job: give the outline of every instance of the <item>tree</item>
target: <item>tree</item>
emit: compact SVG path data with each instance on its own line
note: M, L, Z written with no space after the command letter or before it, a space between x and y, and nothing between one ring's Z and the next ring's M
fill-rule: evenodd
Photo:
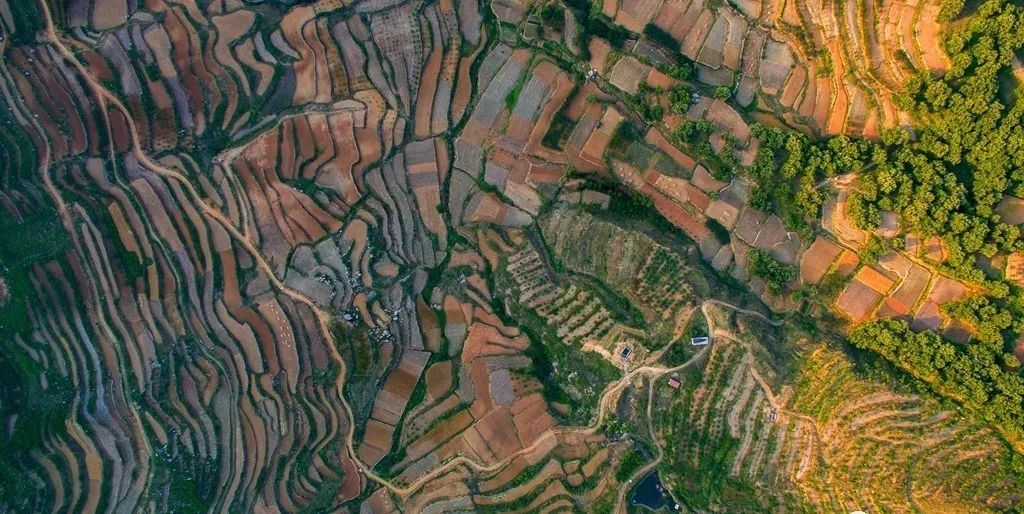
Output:
M862 263L866 265L872 265L877 263L880 257L887 253L890 249L887 241L875 235L871 235L867 243L858 253Z
M565 16L564 9L560 6L558 2L552 2L545 6L541 11L541 16L543 24L547 27L556 32L561 32L564 30L565 20Z
M643 34L657 44L675 53L681 53L681 48L680 43L673 36L656 25L652 24L647 24L643 30Z
M715 131L719 127L715 123L709 120L701 118L695 122L695 128L697 132L706 135L710 134Z
M770 292L774 294L780 294L788 282L796 278L797 273L794 267L781 264L774 259L769 252L755 248L750 251L748 255L749 270L751 274L764 280Z
M978 341L992 346L994 351L1001 351L1004 346L1016 341L1016 332L1020 331L1020 325L1024 320L1019 320L1015 323L1014 316L1009 309L984 296L976 296L944 305L942 309L948 315L965 322L976 330L975 337ZM1006 333L1014 326L1013 333Z
M669 92L668 97L672 112L678 115L683 115L688 111L692 103L692 90L685 85L678 85Z
M678 143L688 142L695 133L695 127L694 123L687 119L684 119L674 128L672 133Z
M688 64L681 64L679 65L670 65L665 68L665 73L674 78L681 81L689 80L691 78L693 71L693 67Z

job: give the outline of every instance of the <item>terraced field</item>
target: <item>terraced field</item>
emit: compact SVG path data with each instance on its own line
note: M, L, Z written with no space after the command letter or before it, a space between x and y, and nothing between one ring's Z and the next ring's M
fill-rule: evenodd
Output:
M956 409L891 381L882 370L863 369L850 363L848 356L825 345L802 346L795 358L763 344L766 326L739 314L733 327L723 326L702 370L690 369L676 377L684 384L678 391L668 387L663 379L650 385L657 436L666 449L660 472L671 490L695 510L829 511L833 510L942 511L1000 511L1020 503L1020 475L1014 468L1014 451L990 429L964 418Z
M941 72L950 66L941 46L941 5L927 2L776 2L742 1L723 6L714 2L652 2L605 3L604 13L626 29L639 34L651 25L675 40L681 53L696 63L697 79L711 85L737 87L737 103L780 115L787 121L821 133L876 136L882 128L907 122L907 114L893 102L908 78L918 72Z
M884 129L911 123L900 96L910 78L952 68L940 42L954 14L936 2L523 1L241 0L0 0L0 369L0 512L629 512L632 485L655 469L680 509L694 511L999 511L1022 507L1024 463L1004 430L841 339L849 326L895 317L968 345L985 334L950 311L982 290L946 265L963 255L937 237L903 233L891 211L873 232L851 221L858 185L851 173L821 180L821 223L801 228L765 203L749 173L772 148L766 125L791 133L876 138ZM998 214L1012 221L1015 204L1006 199ZM1009 356L998 371L1020 374Z

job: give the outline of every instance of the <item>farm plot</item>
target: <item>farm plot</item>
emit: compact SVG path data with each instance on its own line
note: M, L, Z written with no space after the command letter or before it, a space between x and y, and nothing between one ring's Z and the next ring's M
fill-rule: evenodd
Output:
M539 255L531 249L526 248L509 256L508 269L520 292L518 300L524 306L537 312L555 331L556 336L568 345L581 345L584 349L597 351L611 363L617 363L616 349L622 346L628 346L642 352L645 337L642 331L617 323L614 315L603 303L600 296L589 291L587 287L573 283L557 285L551 283Z
M430 363L423 378L403 372L396 386L402 387L401 394L390 395L387 384L378 395L374 418L383 417L401 426L401 449L391 454L382 465L385 471L403 481L409 481L454 455L465 455L485 464L498 462L527 447L553 427L554 421L541 394L542 385L530 375L531 359L525 354L530 343L517 329L506 327L490 313L488 304L471 299L467 304L450 296L443 300L446 312L459 311L472 313L469 318L448 318L458 322L444 330L450 342L461 341L457 347L449 347L449 354L458 358ZM387 406L403 398L407 403L420 402L409 409L392 409ZM465 284L480 283L474 275L465 278ZM541 458L549 448L536 455Z
M50 43L45 33L14 50L3 44L3 124L22 127L1 138L5 234L30 229L53 243L27 246L31 260L5 247L0 304L25 311L25 319L4 319L1 339L30 352L26 366L44 380L32 389L64 418L41 440L43 419L9 424L21 442L9 461L39 478L33 495L21 495L15 510L93 510L97 508L177 510L334 510L369 487L355 460L390 451L401 414L410 406L429 360L419 325L418 295L426 285L425 267L437 265L447 240L445 221L436 210L448 157L444 145L432 140L393 152L405 136L398 108L407 108L419 84L410 78L401 92L386 81L363 18L328 17L340 2L321 2L287 11L250 10L236 2L136 6L132 1L69 3L71 30ZM515 402L540 388L496 370L494 397L508 408L528 412L523 434L532 440L543 431L543 404ZM416 62L419 41L380 41L391 62ZM381 381L381 396L346 397L341 386L341 358L350 358L345 393L372 390ZM35 210L54 212L55 223L35 223ZM354 425L359 438L354 453L345 435ZM79 412L69 405L75 396L91 398ZM23 179L27 196L8 186ZM65 350L86 360L56 358ZM433 351L441 350L435 319ZM79 59L60 56L66 44ZM2 35L9 35L5 8ZM454 16L451 4L438 9ZM109 97L97 102L94 89ZM22 305L34 296L42 303Z
M787 122L816 132L873 135L901 118L892 96L912 73L945 69L935 6L910 0L877 3L603 2L609 20L643 36L622 45L591 37L590 64L628 94L676 86L664 64L694 60L699 85L689 120L713 124L706 141L677 148L671 132L684 118L673 113L640 134L641 120L579 62L573 34L590 29L570 19L558 40L530 47L541 4L517 0L416 2L321 0L284 6L227 0L192 2L75 0L63 3L7 2L0 9L0 229L0 358L9 372L3 421L0 511L59 511L604 511L646 454L644 442L617 437L629 409L615 409L616 422L590 427L603 386L640 367L691 355L697 305L726 288L695 258L762 288L747 272L749 252L763 249L784 265L800 265L806 283L821 282L830 270L856 278L840 301L854 317L914 317L916 324L964 334L939 308L972 292L922 266L949 257L939 241L923 242L912 260L886 254L872 267L861 267L854 253L818 239L807 253L778 216L752 209L748 184L728 175L730 163L750 164L760 145L740 107L781 113ZM998 438L927 398L868 381L833 350L801 346L799 374L751 336L771 331L738 322L691 368L674 376L679 390L655 380L659 437L669 442L667 482L703 508L790 510L897 510L964 505L1014 508L1021 488ZM590 172L609 172L651 198L651 208L669 221L664 234L646 233L617 212L623 191L599 188ZM844 191L830 215L842 242L855 248L868 237L846 225ZM628 384L620 406L643 399L642 382ZM655 43L649 23L670 39ZM871 506L851 502L868 490ZM560 197L582 205L552 205Z
M259 267L244 249L235 250L223 225L176 180L167 179L133 156L117 152L110 161L93 154L57 166L60 188L81 216L64 231L36 221L32 204L47 196L8 197L19 227L5 227L5 232L16 236L22 227L54 240L24 247L38 263L30 266L5 247L5 266L19 272L4 282L21 296L35 295L41 302L26 307L28 325L4 325L16 331L0 339L18 341L32 354L30 366L42 366L65 351L98 357L94 360L65 359L37 376L49 376L42 388L47 402L62 401L57 390L73 387L98 399L83 411L93 422L71 420L49 436L56 446L22 462L26 469L40 467L51 492L21 499L30 511L46 508L87 510L103 501L131 510L143 502L187 509L204 505L251 507L257 494L274 503L311 503L319 490L333 491L340 500L354 497L361 481L349 456L337 450L349 425L336 387L337 363L330 358L333 343L318 329L311 306L270 290L269 267ZM235 189L234 206L240 211L251 212L251 204L237 208L244 196ZM39 426L17 425L14 430L39 432ZM184 156L167 161L187 170ZM244 492L233 492L229 484L249 484ZM69 116L99 111L72 109L64 112ZM233 432L221 429L235 420L242 420ZM270 477L263 472L270 467L280 471ZM146 452L131 441L145 441Z
M876 3L820 3L799 1L786 4L742 2L725 7L705 0L686 3L664 2L638 15L632 11L641 4L611 11L615 22L634 32L644 32L644 22L675 40L669 45L696 64L696 79L711 86L735 86L736 100L742 105L774 113L793 126L824 134L844 133L875 138L882 128L894 126L908 115L897 107L894 99L908 78L918 72L940 73L950 65L941 48L939 35L944 29L938 20L939 6L915 0Z

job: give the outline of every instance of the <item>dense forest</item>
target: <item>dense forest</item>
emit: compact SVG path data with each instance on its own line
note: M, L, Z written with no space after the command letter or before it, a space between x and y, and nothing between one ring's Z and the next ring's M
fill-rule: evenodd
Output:
M914 139L907 133L888 134L871 154L882 156L862 179L860 193L852 197L851 209L856 221L865 229L877 226L880 210L898 212L903 230L941 237L949 253L949 270L958 277L986 284L989 297L974 297L946 307L946 313L969 324L976 331L973 342L963 348L944 341L934 333L911 334L903 323L879 322L854 333L850 340L859 347L871 349L933 385L937 391L981 412L985 418L1019 435L1024 431L1024 382L1017 370L1018 361L1008 352L1024 328L1024 310L1019 289L1008 283L988 280L976 264L976 255L990 256L1024 249L1019 228L1002 223L994 208L1005 195L1024 196L1024 104L1019 90L1007 90L1003 81L1024 43L1021 6L995 0L983 2L967 22L950 31L945 43L953 65L943 77L920 75L911 79L904 102L919 123Z
M1024 196L1024 106L1019 93L1000 86L1004 76L1010 73L1014 57L1024 44L1021 7L1001 0L986 0L962 23L953 25L944 42L953 66L941 77L923 73L911 79L901 103L913 113L916 122L912 132L904 129L887 129L876 142L838 136L817 143L800 134L761 127L756 129L765 147L748 172L758 186L754 199L763 208L781 212L791 227L801 228L817 217L824 195L814 184L841 173L859 172L858 192L851 197L850 212L861 228L872 230L878 226L882 210L897 213L903 232L942 237L950 254L949 267L960 277L977 282L985 280L972 259L977 254L988 256L1024 249L1019 228L1001 222L993 209L1005 194Z
M1024 379L1017 373L1004 372L1002 365L1005 356L993 346L981 342L961 347L945 341L933 332L913 332L905 321L881 320L857 328L851 334L849 340L855 347L875 352L896 366L928 384L938 393L950 398L979 413L987 421L995 424L1017 440L1024 429Z
M859 176L847 208L857 226L871 232L880 226L883 211L897 214L901 233L941 237L949 259L939 265L948 274L981 286L984 294L945 307L944 313L969 325L976 334L967 346L957 346L933 332L914 333L904 321L873 321L854 330L849 341L858 348L872 351L933 387L937 392L981 414L1016 438L1024 432L1024 382L1011 349L1024 329L1024 302L1019 288L1001 277L985 275L977 260L1024 250L1024 242L1019 227L1002 222L995 207L1006 195L1024 196L1024 105L1018 82L1012 79L1013 65L1024 44L1023 7L1001 0L986 0L954 21L944 39L952 67L940 76L924 72L912 78L898 102L913 115L914 127L886 129L876 142L839 136L817 141L799 133L760 126L753 127L763 146L754 164L745 171L755 185L751 202L760 209L779 214L791 228L811 237L827 192L822 182L851 171ZM862 257L867 264L903 241L872 238ZM946 14L955 19L963 4L945 5Z

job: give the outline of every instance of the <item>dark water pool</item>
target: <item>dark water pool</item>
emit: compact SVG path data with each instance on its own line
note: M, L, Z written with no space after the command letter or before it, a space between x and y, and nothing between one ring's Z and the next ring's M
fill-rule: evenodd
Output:
M674 506L672 499L665 490L661 482L657 472L651 472L642 479L634 488L629 497L630 504L641 505L651 509L656 510L666 506Z

